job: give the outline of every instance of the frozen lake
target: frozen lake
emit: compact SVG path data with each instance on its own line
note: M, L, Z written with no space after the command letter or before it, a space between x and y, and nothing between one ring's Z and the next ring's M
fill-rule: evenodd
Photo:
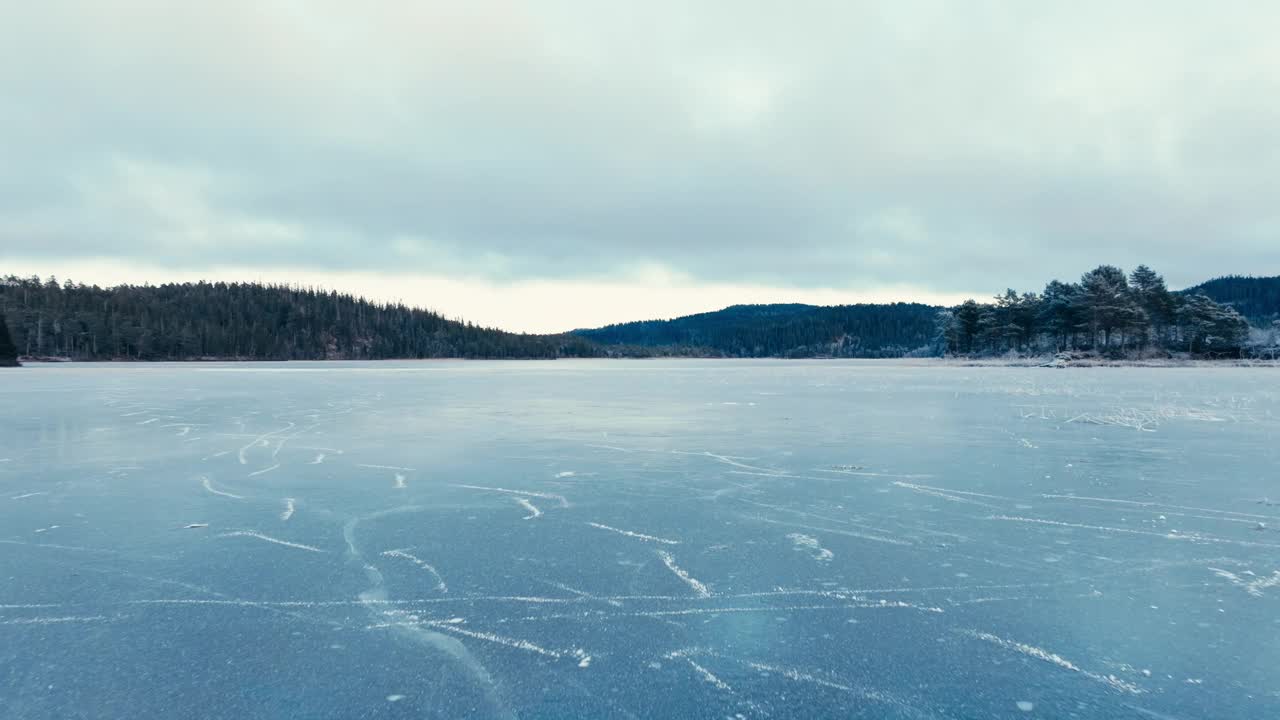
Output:
M1275 718L1280 711L1280 377L1266 369L1074 369L970 368L817 361L560 361L36 366L0 374L0 717L9 718L917 718Z

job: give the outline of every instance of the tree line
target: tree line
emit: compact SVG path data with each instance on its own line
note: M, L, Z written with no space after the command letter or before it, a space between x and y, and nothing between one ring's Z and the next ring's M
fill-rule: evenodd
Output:
M394 303L375 303L351 295L314 289L250 283L188 283L104 288L55 279L21 278L10 275L0 280L0 317L7 319L17 354L32 357L58 357L82 360L177 360L200 359L288 360L423 358L544 358L594 356L599 352L588 340L570 335L535 335L506 332L446 318L439 314Z
M189 283L102 288L49 278L0 277L0 365L17 356L101 360L178 360L201 359L289 360L352 359L627 357L839 357L884 358L946 354L979 355L1086 350L1121 356L1183 352L1205 357L1280 356L1280 308L1274 297L1280 278L1221 278L1181 293L1169 291L1161 277L1143 265L1127 275L1113 266L1100 266L1074 283L1050 282L1041 293L1006 292L985 304L972 300L950 309L915 303L816 306L800 304L743 305L672 319L625 323L555 335L510 333L448 318L434 312L317 289L247 283ZM1237 311L1207 295L1248 308L1257 326L1251 329Z
M1238 357L1246 351L1250 335L1250 323L1232 307L1217 302L1201 292L1175 293L1168 289L1162 276L1143 264L1128 274L1116 266L1103 265L1085 273L1077 283L1051 281L1041 293L1019 293L1011 288L988 304L971 300L938 313L939 342L947 353L965 355L991 355L1011 352L1030 353L1083 350L1114 356L1177 352L1210 357Z
M637 321L588 330L574 330L575 334L610 347L621 345L655 349L695 348L704 357L822 357L889 358L932 353L937 307L915 303L821 306L798 304L735 305L722 310L666 320Z

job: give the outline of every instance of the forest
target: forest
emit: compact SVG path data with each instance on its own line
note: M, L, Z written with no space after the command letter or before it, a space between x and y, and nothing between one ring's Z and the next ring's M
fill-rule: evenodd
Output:
M1050 282L1041 293L1006 292L987 304L970 300L951 309L916 303L817 306L801 304L736 305L721 310L671 319L633 322L551 335L513 333L447 318L435 312L317 289L247 283L204 282L103 288L50 278L0 277L0 364L16 362L16 357L85 360L276 360L469 358L512 359L587 357L824 357L879 358L963 355L1040 354L1071 350L1121 357L1161 356L1176 353L1206 357L1275 356L1280 353L1280 278L1223 277L1180 292L1169 291L1162 277L1143 265L1128 274L1113 266L1100 266L1074 283Z
M1110 357L1158 356L1178 352L1205 357L1239 357L1275 343L1275 332L1251 332L1250 322L1233 306L1211 299L1203 285L1183 292L1171 292L1161 275L1142 264L1128 274L1112 265L1103 265L1085 273L1077 283L1050 282L1041 293L1019 293L1011 288L988 304L972 300L938 313L939 337L947 354L965 355L1031 354L1067 351L1091 351ZM1222 292L1245 278L1223 278L1211 289ZM1263 303L1255 303L1259 321L1268 320Z
M1217 301L1231 306L1247 319L1256 327L1265 328L1273 327L1280 318L1280 277L1252 277L1233 275L1213 279L1183 291L1183 294L1194 293L1204 294Z
M637 321L588 330L574 330L575 334L606 345L628 345L650 347L682 347L700 348L704 354L719 357L838 357L879 358L934 354L937 307L915 303L820 306L797 304L737 305L717 311L664 320Z
M589 356L597 352L588 341L569 335L548 336L511 333L446 318L436 313L395 304L378 304L341 293L272 285L232 283L192 283L104 288L70 282L9 276L0 281L0 315L5 316L19 355L30 357L53 357L83 360L177 360L200 359L283 360L427 358L545 358Z

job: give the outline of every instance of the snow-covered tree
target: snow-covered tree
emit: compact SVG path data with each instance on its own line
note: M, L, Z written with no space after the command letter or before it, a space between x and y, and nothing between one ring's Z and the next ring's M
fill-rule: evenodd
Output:
M1219 304L1202 294L1196 293L1186 297L1177 313L1179 329L1189 352L1220 354L1238 352L1248 339L1249 323L1231 307Z

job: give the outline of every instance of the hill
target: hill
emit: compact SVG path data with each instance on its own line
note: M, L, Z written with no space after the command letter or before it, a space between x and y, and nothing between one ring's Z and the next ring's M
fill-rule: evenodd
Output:
M1177 293L1168 292L1160 275L1141 265L1131 279L1120 269L1104 266L1085 274L1080 283L1050 282L1043 293L1016 293L1010 289L988 303L969 302L951 309L912 303L817 306L798 304L736 305L721 310L664 320L637 321L572 332L606 347L671 351L682 348L707 356L748 357L848 357L871 358L936 355L946 352L967 355L1052 352L1069 349L1121 354L1177 350L1217 356L1238 356L1248 352L1249 330L1240 314L1262 329L1280 314L1280 278L1220 278Z
M81 360L162 360L217 359L274 360L430 358L550 358L596 354L593 344L571 335L545 336L511 333L449 319L432 312L394 304L379 304L345 294L273 285L230 283L190 283L106 288L10 276L0 280L0 312L6 319L19 354L27 356L53 356Z
M949 309L918 303L818 306L803 304L747 304L666 320L637 321L555 335L511 333L443 317L434 312L315 289L245 283L189 283L105 288L36 278L0 277L0 318L5 319L18 355L86 360L177 360L200 359L290 360L349 359L625 357L823 357L878 358L943 354L990 354L1088 348L1148 349L1161 346L1239 355L1246 331L1229 311L1233 308L1261 329L1280 317L1280 278L1223 277L1171 294L1157 274L1140 267L1131 283L1119 269L1103 267L1086 275L1080 283L1050 283L1042 294L1006 292L993 303L969 303Z
M1276 320L1280 320L1280 277L1225 276L1207 281L1181 292L1186 293L1199 292L1218 302L1232 307L1256 326L1265 327Z
M695 347L712 356L743 357L900 357L911 354L932 354L934 341L937 336L936 317L941 308L917 303L822 306L795 304L736 305L721 310L665 320L650 320L611 325L602 328L574 330L573 334L604 345L625 345L645 347Z

